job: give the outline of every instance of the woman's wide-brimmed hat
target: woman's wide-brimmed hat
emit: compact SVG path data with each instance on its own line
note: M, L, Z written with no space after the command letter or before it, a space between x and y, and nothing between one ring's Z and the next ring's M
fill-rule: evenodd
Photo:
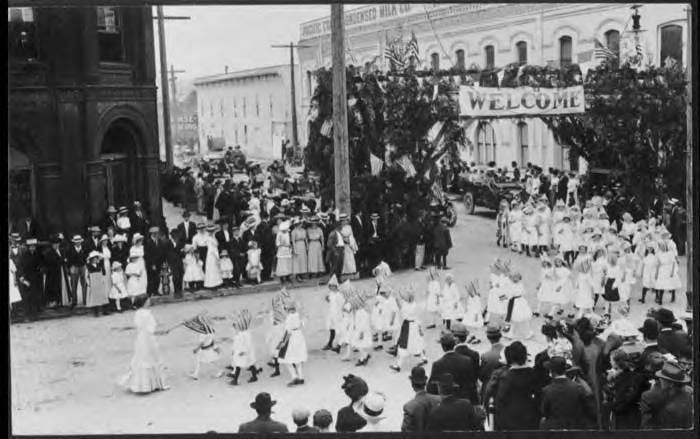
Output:
M94 250L90 252L88 256L88 260L90 260L94 258L102 259L103 257L102 253Z
M72 242L75 243L82 243L84 240L82 236L78 235L74 235L72 239Z
M103 234L101 237L99 242L101 243L107 241L111 240L110 239L108 235L107 234Z
M279 226L279 231L282 232L288 231L290 227L290 221L283 221Z
M674 363L670 362L666 362L662 368L655 375L659 378L664 380L682 384L690 383L691 379L682 368L678 365Z
M137 243L135 242L141 241L145 238L144 237L143 235L139 233L135 233L132 238L132 243Z
M377 421L385 418L383 414L386 403L386 397L384 394L377 392L371 392L363 397L359 414L367 420L372 421L372 420Z
M112 271L114 271L121 270L122 266L121 262L117 261L114 261L111 266Z

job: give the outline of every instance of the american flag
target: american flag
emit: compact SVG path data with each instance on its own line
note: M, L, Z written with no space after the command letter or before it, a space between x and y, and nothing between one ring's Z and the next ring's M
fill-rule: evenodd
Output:
M413 164L408 156L409 155L404 155L397 160L397 164L404 170L409 178L415 176L417 172Z
M411 38L406 47L406 53L409 60L414 57L417 64L420 64L419 49L417 39L414 32L412 30L411 34Z
M385 51L385 57L389 60L392 70L403 70L406 65L406 51L402 44L399 44L401 40L395 40L391 42L387 41Z
M593 52L593 58L597 60L617 59L619 57L615 53L604 45L597 39L595 39L595 48Z

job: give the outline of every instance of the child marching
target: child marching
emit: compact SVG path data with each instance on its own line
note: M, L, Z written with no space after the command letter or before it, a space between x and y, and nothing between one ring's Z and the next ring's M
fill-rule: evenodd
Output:
M427 360L425 350L425 343L423 330L418 319L419 311L415 298L415 293L412 287L402 290L399 296L401 317L402 319L398 337L396 363L389 368L399 373L406 359L410 356L420 356L420 366L427 364Z
M256 357L255 348L250 330L252 318L250 313L246 308L234 317L233 326L232 354L231 365L233 369L231 376L232 380L230 382L231 385L238 385L238 380L242 370L248 370L251 375L248 381L250 383L258 381L258 374L263 370L256 365Z
M284 334L282 340L279 345L279 362L286 365L292 379L288 384L289 387L304 384L303 365L307 360L308 355L305 336L302 331L303 323L298 308L298 304L293 300L288 300L285 304L285 310L287 314L284 323Z

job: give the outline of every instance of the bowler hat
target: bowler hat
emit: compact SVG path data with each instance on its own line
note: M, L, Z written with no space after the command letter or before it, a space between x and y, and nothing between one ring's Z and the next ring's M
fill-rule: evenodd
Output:
M412 383L416 385L425 385L428 379L424 367L420 366L416 366L412 368L409 378Z
M114 206L109 206L107 210L107 213L117 213L117 211Z
M659 332L659 323L654 319L649 318L644 321L643 326L637 329L647 338L653 340L657 339Z
M275 405L277 401L271 399L270 393L265 392L261 392L255 397L255 401L250 403L251 408L262 411L266 411L271 409Z
M493 325L488 325L486 329L486 335L497 336L502 334L500 327Z
M661 370L657 371L655 375L659 378L677 383L686 384L690 382L690 377L686 374L684 370L677 365L671 362L666 362Z
M672 311L666 308L661 308L656 311L655 316L656 319L662 327L669 326L673 323L677 321L676 317Z
M453 333L449 332L445 332L441 334L439 341L440 344L444 344L455 343L456 341L454 336Z

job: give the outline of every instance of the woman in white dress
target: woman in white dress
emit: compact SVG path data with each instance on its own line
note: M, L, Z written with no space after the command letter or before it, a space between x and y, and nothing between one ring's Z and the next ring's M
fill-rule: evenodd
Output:
M441 299L441 315L444 325L447 330L450 330L452 321L463 317L464 311L460 301L461 297L456 283L454 281L454 276L449 272L445 277L445 283L442 290Z
M138 261L142 258L136 250L132 248L129 255L129 262L126 267L125 270L127 293L131 303L131 307L135 309L137 297L141 296L141 278L147 276L145 269Z
M345 224L341 229L341 235L344 241L344 253L342 275L343 273L343 278L353 277L357 272L356 262L355 259L355 255L358 250L358 246L352 232L352 228L349 224Z
M276 246L277 250L276 257L276 262L275 275L279 278L281 283L287 282L291 282L291 277L293 273L292 260L292 248L291 239L289 231L290 224L289 221L285 221L280 224L276 237Z
M507 309L507 299L505 293L505 288L509 282L508 278L504 274L500 267L500 261L496 261L491 267L490 282L487 304L487 311L485 319L486 322L495 325L499 325L505 317Z
M184 272L183 281L187 290L194 290L203 283L204 277L204 273L202 267L203 263L199 260L195 254L195 247L190 244L186 244L183 249L185 254L184 261Z
M20 302L22 300L18 286L16 273L17 269L12 259L9 257L9 292L10 306L15 303Z
M410 356L420 356L421 360L419 364L420 366L427 364L427 360L425 352L425 345L424 334L418 319L419 313L419 309L415 300L415 295L413 291L405 291L400 297L400 310L402 321L397 342L397 352L396 363L390 367L396 372L400 371L406 358Z
M118 382L133 393L149 393L159 390L166 390L170 387L166 384L165 375L165 369L154 334L157 323L150 309L150 299L146 299L143 305L134 313L134 325L137 331L137 336L134 345L134 353L131 360L128 373Z
M293 272L297 281L302 281L302 278L309 272L308 255L308 239L307 231L304 227L302 222L298 220L295 220L291 233L292 246L293 250Z
M323 231L318 225L320 219L316 216L311 217L311 224L307 230L308 246L308 272L312 277L320 275L325 272L325 267L323 255L325 245Z
M679 265L676 257L673 252L669 247L667 241L661 240L657 242L658 251L657 257L658 259L658 266L655 284L657 291L657 303L663 306L663 296L666 291L671 291L671 303L675 302L675 296L676 290L682 288L679 272Z
M428 279L426 303L426 311L428 315L428 322L427 329L431 329L436 327L436 318L440 313L440 301L441 287L439 279L439 274L437 270L434 266L430 266L428 274Z
M508 215L508 228L511 250L522 253L522 221L523 215L520 203L516 198L511 203L511 209Z
M528 256L537 255L538 235L537 226L538 228L538 217L531 205L527 205L523 210L522 229L522 237L521 241L527 255Z
M206 241L207 246L207 250L204 273L204 287L212 289L220 286L223 284L223 280L220 269L219 259L220 259L218 247L218 242L211 232L216 230L216 226L213 225L208 228L209 234Z
M288 386L294 386L304 384L303 371L303 365L307 360L308 356L306 340L302 330L303 324L301 317L298 311L298 305L291 300L286 307L287 314L284 325L285 333L280 347L279 358L279 362L286 365L292 379Z
M144 257L144 237L139 233L134 233L132 240L133 244L130 250L130 256L132 253L139 256L136 262L139 265L143 268L142 272L145 274L139 277L138 291L138 295L143 295L147 294L148 281L146 267Z
M563 256L564 255L558 254L554 259L555 284L554 293L554 308L552 312L558 315L562 315L566 310L572 301L572 294L573 290L571 278L571 271L565 264Z

